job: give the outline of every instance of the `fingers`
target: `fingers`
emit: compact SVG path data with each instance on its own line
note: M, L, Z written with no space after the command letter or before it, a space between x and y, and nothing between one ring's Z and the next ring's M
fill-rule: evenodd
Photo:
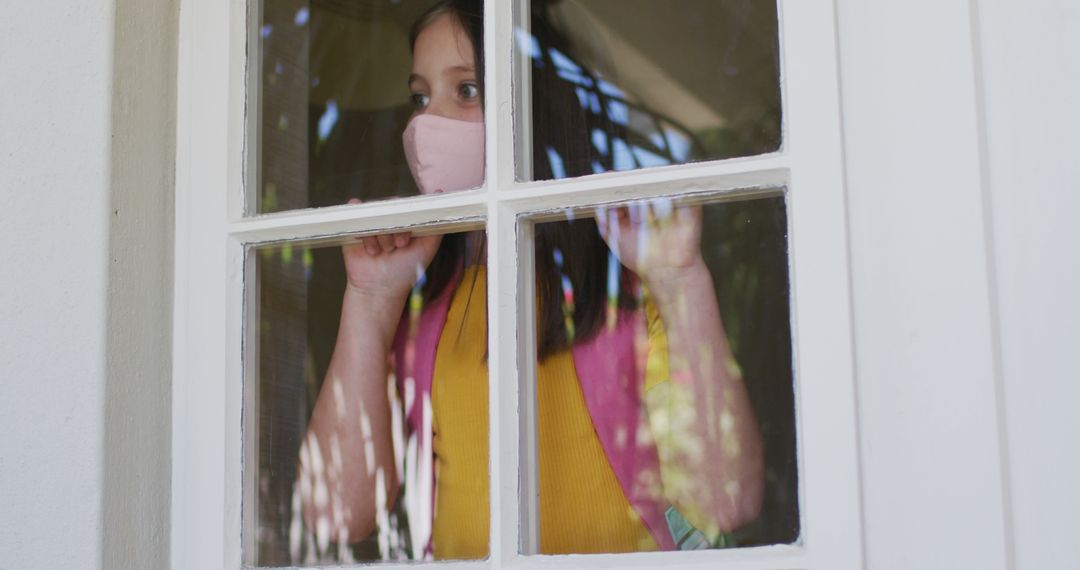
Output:
M362 238L356 238L359 246L361 244L369 255L376 256L382 253L390 253L399 248L407 246L409 241L408 233L388 234L384 234ZM361 199L355 198L350 198L346 203L350 205L354 205L362 203Z
M620 228L618 220L618 211L623 208L610 208L601 206L596 208L595 215L598 231L601 237L615 256L619 257L621 253L620 248Z
M682 206L676 209L675 214L675 219L681 223L700 223L702 216L702 205L692 205Z
M596 208L595 213L595 218L599 229L602 235L606 237L611 231L616 231L621 227L625 227L632 217L628 208L635 208L635 203L628 206L621 206L609 207L601 206Z
M598 207L595 211L595 217L601 233L606 236L616 226L624 230L634 228L663 226L670 222L688 220L693 219L700 207L696 206L675 206L670 198L659 198L648 201L636 202L623 206L609 207Z
M658 198L650 202L651 212L655 219L662 223L668 221L672 218L673 212L676 208L670 198Z
M659 197L650 200L636 203L630 205L629 220L636 226L644 225L650 228L664 227L677 218L677 212L685 208L685 206L675 206L671 198Z
M367 253L372 256L376 256L383 252L378 240L372 237L369 237L362 240L363 245Z
M396 248L393 235L382 234L375 236L375 238L382 251L382 252L389 253L393 252Z
M373 235L375 236L355 237L355 244L351 245L346 245L347 248L360 247L369 255L373 256L377 256L385 253L388 254L400 249L408 247L414 240L411 232L398 232L400 233Z

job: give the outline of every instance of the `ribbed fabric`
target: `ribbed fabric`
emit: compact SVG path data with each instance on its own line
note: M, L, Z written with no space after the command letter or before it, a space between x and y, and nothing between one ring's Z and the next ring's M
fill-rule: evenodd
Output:
M460 284L454 294L436 351L432 390L433 425L436 478L436 502L433 526L433 553L436 559L479 559L487 557L489 528L488 435L488 369L486 359L486 273L482 267L472 266L465 270Z
M578 381L571 351L562 351L541 362L538 368L538 397L540 500L540 551L546 554L627 552L658 549L656 543L629 503L610 465L594 428Z
M433 541L436 559L473 559L487 557L489 528L487 400L486 327L486 273L483 267L468 267L453 298L436 353L432 394L437 480ZM657 549L656 543L627 500L613 472L596 433L578 381L571 351L562 351L538 365L538 401L540 481L540 549L543 554L625 552Z

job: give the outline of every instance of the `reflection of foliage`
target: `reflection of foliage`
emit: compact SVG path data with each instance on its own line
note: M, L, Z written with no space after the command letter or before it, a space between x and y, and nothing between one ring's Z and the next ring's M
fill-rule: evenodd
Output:
M403 558L410 549L408 518L400 500L388 515L396 535L396 548L389 552L380 551L378 532L363 541L340 548L335 544L326 552L319 553L311 529L305 528L294 503L297 459L306 425L322 385L335 338L345 280L340 247L313 248L286 245L258 249L256 284L259 292L257 343L259 375L258 426L258 529L260 536L257 558L259 566L283 566L306 560L334 563L350 559L362 561ZM295 533L302 537L290 549L290 540Z
M747 545L795 541L799 533L791 344L788 301L786 219L782 197L706 206L703 251L714 276L725 327L746 381L766 442L767 488L764 509L758 521L735 533L722 536L716 546ZM260 398L260 520L260 532L286 537L292 472L304 425L326 370L335 337L344 280L340 251L333 247L290 256L283 251L261 265ZM583 144L547 152L552 178L747 155L762 151L753 134L724 127L693 132L654 109L643 108L630 94L573 60L571 46L556 46L537 40L533 61L535 76L545 67L569 94L569 107L555 110L583 112ZM411 109L407 107L374 111L336 110L316 104L309 107L306 204L287 202L295 190L283 174L267 171L263 211L340 204L352 196L368 200L415 193L399 144L370 144L374 141L397 141ZM360 561L381 558L375 536L352 547L352 555ZM260 563L275 564L273 555L287 554L287 545L263 541ZM274 169L294 164L280 159Z
M553 0L533 0L531 35L518 30L516 36L519 52L529 55L532 69L533 109L534 177L541 179L713 160L771 152L779 147L781 112L775 72L767 72L773 60L760 62L766 81L762 84L731 85L731 90L747 95L754 104L743 102L739 108L711 109L726 118L725 126L693 131L667 114L672 108L651 106L616 80L583 63L577 44L580 39L567 36L549 9L557 3ZM754 89L764 90L751 96Z
M706 157L724 157L745 156L754 152L742 138L739 132L735 129L720 127L721 128L706 129L695 133L695 138L703 148Z
M544 178L548 169L552 178L684 163L697 157L712 157L689 130L661 112L639 104L631 94L591 70L560 49L557 31L550 30L528 39L532 56L535 96L545 98L560 113L569 113L561 117L546 117L540 109L534 119L537 128L535 144L545 146L543 155L538 153L538 163L546 157L548 164L537 164L538 178ZM548 119L575 124L551 123Z
M762 513L758 520L723 539L729 544L748 545L793 542L799 533L795 447L794 404L788 284L785 199L777 197L714 204L705 207L702 243L703 253L715 281L720 308L729 342L741 369L764 436L766 448L766 494Z
M783 197L774 198L715 204L704 209L703 252L715 279L720 306L734 354L742 370L765 440L766 486L762 513L756 521L718 540L716 546L792 543L799 533L792 366L787 273L786 215ZM694 133L657 110L646 108L631 94L576 59L572 44L549 22L540 2L533 4L532 36L518 33L519 50L530 55L533 76L534 178L555 178L748 155L776 149L778 139L779 107L750 129L719 128Z

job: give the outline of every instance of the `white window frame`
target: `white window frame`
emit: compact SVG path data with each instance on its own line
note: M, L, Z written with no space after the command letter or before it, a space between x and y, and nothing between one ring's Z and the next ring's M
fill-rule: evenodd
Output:
M834 3L830 0L779 0L784 133L782 150L761 156L596 175L558 181L519 183L514 180L512 95L513 61L513 2L488 0L485 13L487 166L486 184L475 191L244 218L248 11L246 0L182 0L179 39L173 399L171 561L172 568L241 568L242 446L245 245L458 221L487 220L489 236L489 327L490 381L491 553L486 561L450 564L457 568L616 568L831 569L860 567L862 543L845 203ZM532 420L530 336L519 334L532 306L531 280L524 277L531 266L531 223L521 223L526 213L641 198L766 187L786 187L796 387L801 534L796 544L725 550L597 555L546 556L518 554L535 539L523 522L536 508L527 498L535 480L519 459L534 457L535 444L521 425Z

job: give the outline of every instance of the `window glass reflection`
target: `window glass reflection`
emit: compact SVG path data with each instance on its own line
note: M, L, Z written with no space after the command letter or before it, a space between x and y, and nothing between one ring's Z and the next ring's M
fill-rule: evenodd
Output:
M367 201L416 195L423 192L452 190L444 187L426 189L417 172L417 164L428 164L423 152L410 154L404 136L414 117L426 114L475 124L478 128L465 128L466 134L483 130L480 82L482 3L454 1L470 14L458 28L461 35L435 46L433 54L458 56L456 61L432 61L430 40L417 55L418 32L437 22L420 22L438 2L434 0L357 1L329 0L262 0L257 38L260 64L255 111L259 117L257 143L252 146L257 167L248 213L268 213L301 208L342 205L352 198ZM467 189L483 183L482 140L477 160L479 176L469 177L466 185L452 189ZM447 105L447 101L462 103L460 87L466 83L475 85L469 105ZM443 68L454 66L469 67L450 78L442 74ZM446 90L444 80L454 83Z
M776 4L768 0L687 0L674 3L655 0L531 0L527 21L515 32L518 65L527 65L531 96L520 102L531 109L529 126L518 131L531 139L519 148L532 148L531 156L519 158L518 177L538 180L751 155L774 151L780 147L781 121Z
M484 558L488 550L486 287L483 231L441 235L400 233L348 238L340 245L317 247L290 244L254 249L255 271L249 291L256 309L249 324L254 356L245 438L250 463L245 464L245 500L250 502L245 528L254 546L244 552L245 563L260 566L304 566L376 561Z
M567 215L569 219L536 226L538 443L539 451L540 554L553 554L692 549L789 543L798 536L798 506L784 198L778 193L770 197L704 204L655 200Z

